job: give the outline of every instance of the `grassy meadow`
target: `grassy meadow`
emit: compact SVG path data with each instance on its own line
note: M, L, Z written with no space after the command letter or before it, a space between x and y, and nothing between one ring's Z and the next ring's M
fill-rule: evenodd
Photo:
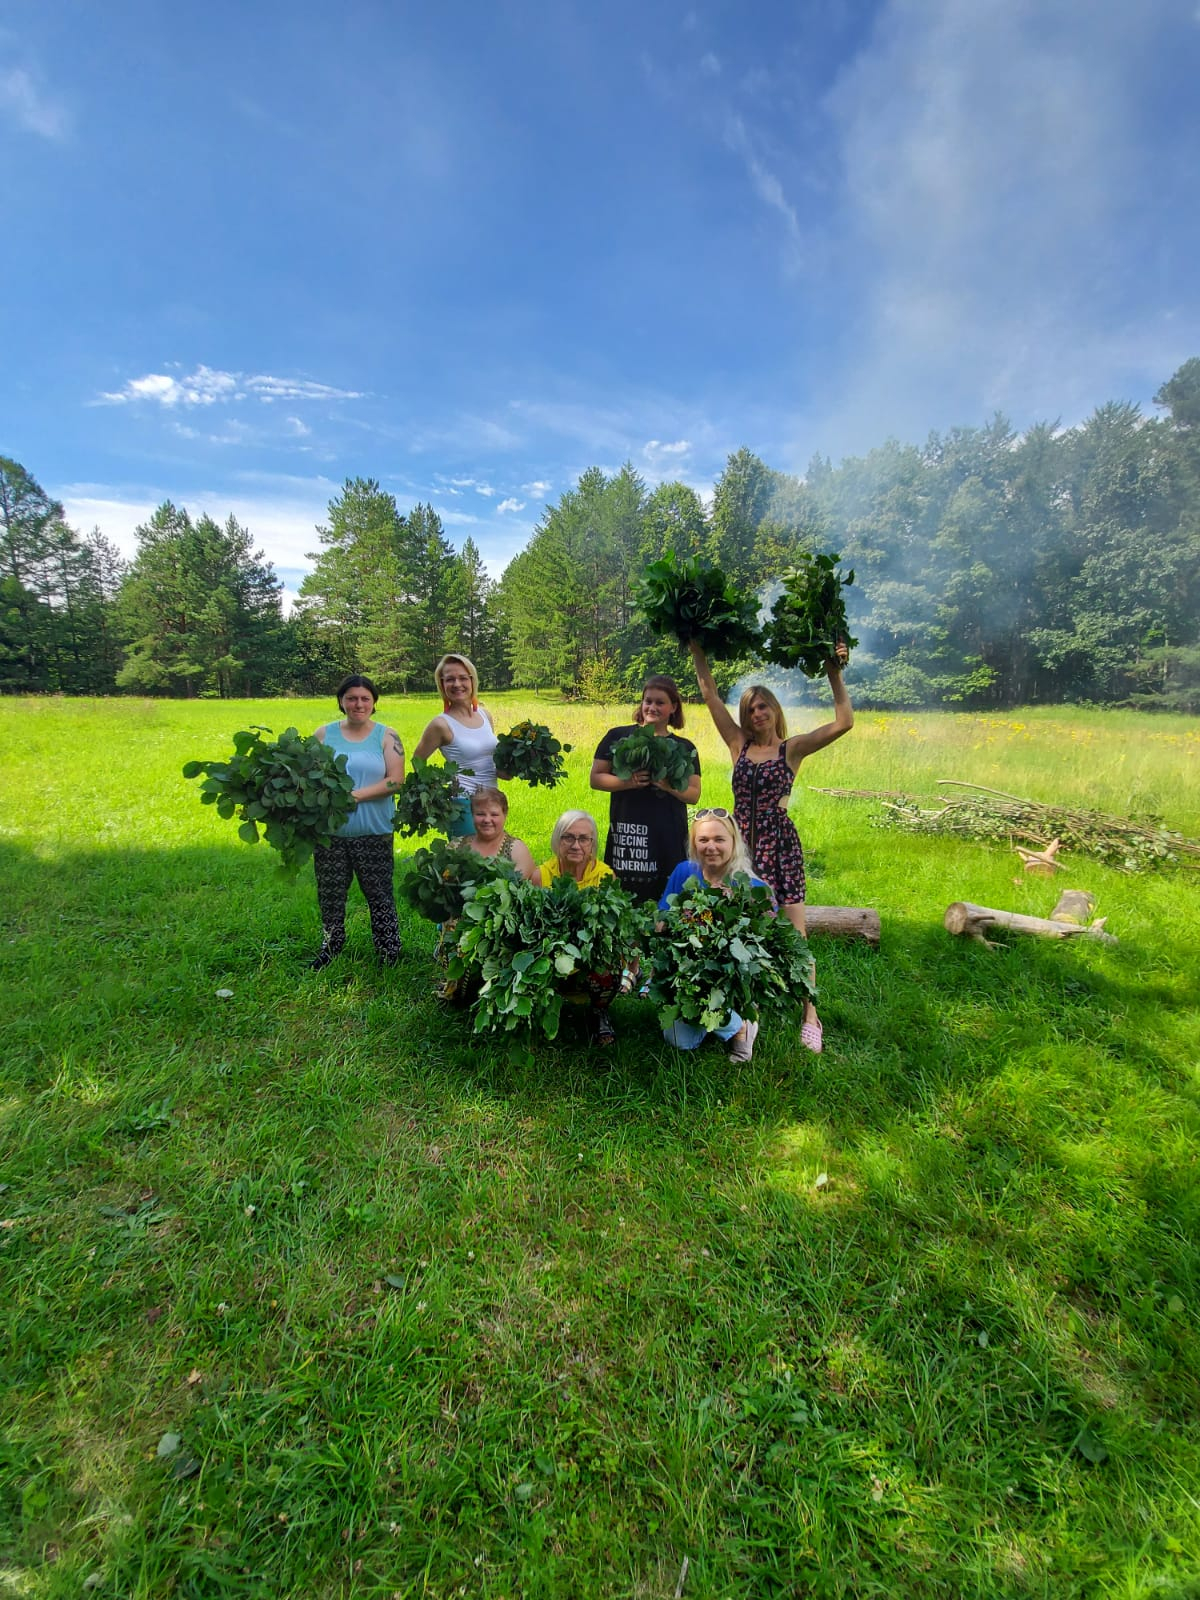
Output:
M1149 814L1200 837L1200 722L1059 709L990 717L861 714L853 734L803 767L793 805L809 858L809 901L879 909L882 948L814 941L827 1048L803 1053L793 1025L767 1021L751 1065L665 1047L646 1001L621 1001L614 1050L592 1052L569 1022L559 1040L480 1038L432 995L433 928L400 909L407 952L396 969L378 967L356 890L345 955L320 974L304 969L320 938L311 873L284 879L266 846L246 847L179 773L186 759L223 756L240 726L310 727L336 713L332 702L0 701L0 820L0 1597L507 1597L1171 1597L1200 1596L1200 871L1130 876L1077 858L1057 882L1024 878L1004 848L878 830L872 803L814 794L808 785L931 792L936 778L959 778L1042 800ZM574 744L568 785L552 793L510 785L511 825L543 859L553 817L568 804L606 812L586 782L595 740L629 712L503 694L489 699L501 728L529 714ZM942 913L957 898L1045 916L1062 886L1091 889L1118 945L1012 938L995 951L945 934ZM729 802L728 761L701 708L688 708L710 805ZM435 703L415 698L380 705L411 750Z

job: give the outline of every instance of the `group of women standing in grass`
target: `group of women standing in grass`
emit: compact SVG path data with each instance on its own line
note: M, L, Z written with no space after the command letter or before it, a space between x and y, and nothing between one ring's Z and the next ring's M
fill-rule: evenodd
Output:
M665 901L693 877L718 886L740 872L769 887L783 912L802 935L806 932L804 851L786 806L801 762L850 731L854 717L842 675L845 646L826 664L834 704L834 719L805 734L788 736L780 701L765 685L753 685L741 695L736 721L723 702L704 652L694 642L691 649L701 695L731 757L734 809L701 808L688 823L688 811L701 797L699 752L679 731L685 725L682 698L674 680L657 674L646 681L633 723L610 728L597 746L590 773L591 787L610 796L610 820L604 860L600 861L596 821L587 811L566 811L554 826L549 859L537 866L527 846L507 832L507 800L498 787L494 759L497 737L491 716L478 700L478 674L464 655L443 656L434 673L444 706L423 731L413 754L424 759L438 751L461 768L462 809L449 834L482 856L508 858L523 876L545 887L564 874L586 889L611 872L635 899ZM373 720L378 691L368 678L353 674L336 691L342 719L317 730L317 736L345 755L358 806L333 844L314 858L324 939L312 966L325 967L343 947L345 903L351 881L357 876L368 906L376 952L384 962L395 962L400 947L392 885L391 795L404 779L404 746L395 730ZM613 771L614 747L639 728L684 744L692 774L682 789L640 771L624 779ZM717 1033L731 1043L731 1060L750 1060L757 1025L734 1018ZM822 1050L822 1025L810 1002L806 1004L800 1042L813 1052ZM695 1048L703 1038L677 1024L666 1036L682 1048ZM614 1038L606 997L597 1035L604 1044Z

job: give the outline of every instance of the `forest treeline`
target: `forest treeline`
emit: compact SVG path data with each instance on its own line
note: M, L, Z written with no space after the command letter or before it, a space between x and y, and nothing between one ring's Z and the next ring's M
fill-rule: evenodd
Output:
M691 677L680 649L653 638L636 614L631 591L644 565L668 552L703 558L764 597L801 549L837 550L858 575L846 598L860 644L851 662L856 698L862 705L989 706L1077 700L1200 711L1200 358L1192 358L1156 394L1157 417L1125 402L1106 403L1075 428L1040 423L1020 435L999 415L986 426L933 434L922 446L891 442L837 465L816 456L802 478L775 471L746 448L731 454L707 505L682 482L649 489L629 464L610 476L594 467L543 514L526 545L495 582L471 538L456 551L431 505L403 509L372 479L348 479L330 505L296 606L285 616L281 586L248 529L164 503L137 532L137 553L127 562L100 529L81 535L22 465L0 456L0 692L236 696L325 693L344 671L365 670L391 690L429 689L434 662L448 648L471 656L488 688L533 687L611 700L635 692L649 670ZM722 665L729 682L751 668L747 662Z

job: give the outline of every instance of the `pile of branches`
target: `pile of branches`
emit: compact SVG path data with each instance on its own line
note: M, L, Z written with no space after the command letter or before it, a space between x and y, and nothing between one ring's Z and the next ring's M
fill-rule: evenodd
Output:
M1049 805L956 780L939 780L939 786L972 791L957 797L944 796L934 808L917 797L889 792L825 790L821 792L879 799L885 809L875 825L909 831L1010 844L1018 840L1044 847L1058 838L1063 853L1074 851L1130 873L1167 866L1200 865L1200 843L1165 827L1158 818L1122 818L1095 811Z

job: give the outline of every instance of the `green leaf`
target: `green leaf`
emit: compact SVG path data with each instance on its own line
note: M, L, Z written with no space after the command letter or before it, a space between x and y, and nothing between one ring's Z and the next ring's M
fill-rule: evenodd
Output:
M162 1435L157 1446L157 1454L159 1458L165 1458L174 1454L179 1448L182 1441L182 1436L174 1432L167 1432Z

